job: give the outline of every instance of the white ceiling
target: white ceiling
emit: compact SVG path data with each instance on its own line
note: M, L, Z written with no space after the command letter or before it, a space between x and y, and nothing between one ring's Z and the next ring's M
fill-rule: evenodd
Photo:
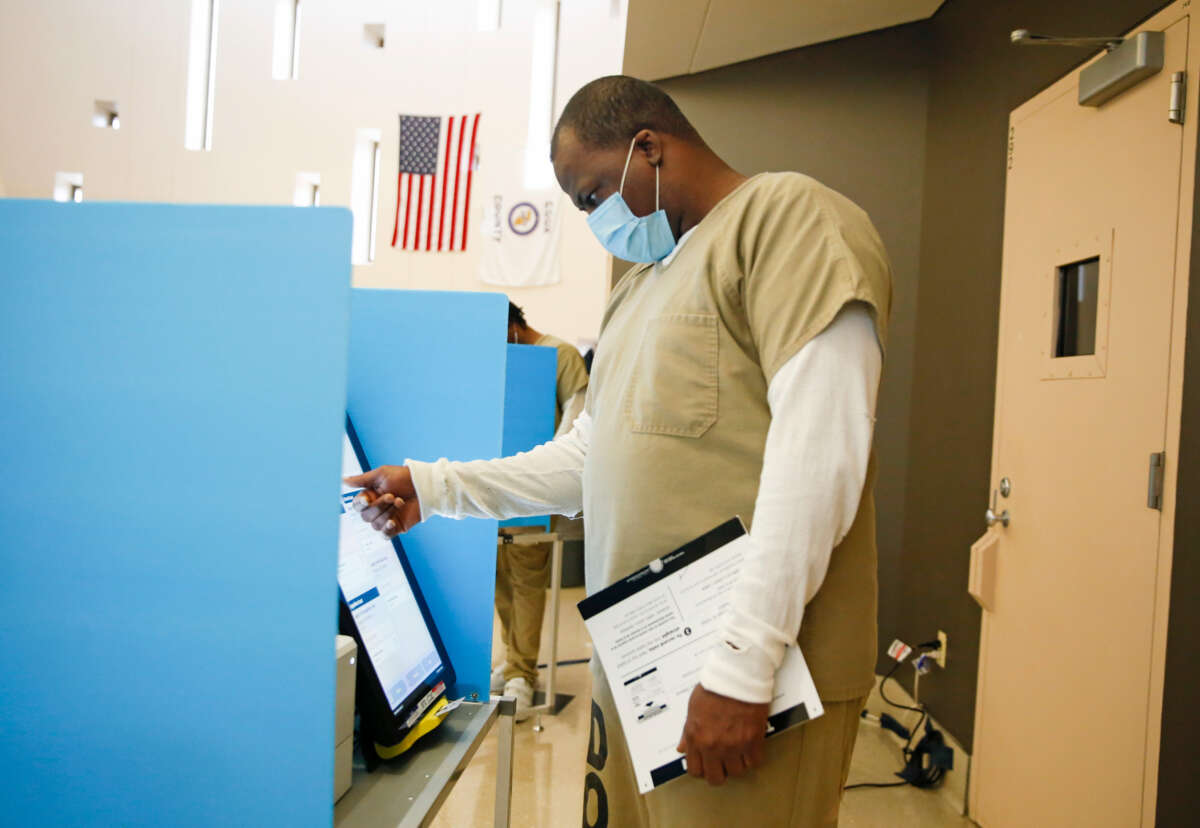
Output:
M629 0L624 63L624 73L648 80L652 80L698 72L777 52L929 18L945 0Z

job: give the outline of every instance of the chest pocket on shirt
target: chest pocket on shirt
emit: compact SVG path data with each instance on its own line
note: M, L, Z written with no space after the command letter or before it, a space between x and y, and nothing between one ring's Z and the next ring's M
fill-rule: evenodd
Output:
M718 414L718 358L719 338L718 319L715 314L672 314L652 318L645 330L625 400L625 410L633 432L698 438L716 422Z

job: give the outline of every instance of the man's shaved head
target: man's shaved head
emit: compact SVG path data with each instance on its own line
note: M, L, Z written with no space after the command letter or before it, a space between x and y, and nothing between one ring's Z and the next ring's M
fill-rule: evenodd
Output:
M569 129L581 144L588 149L604 149L622 145L627 147L633 136L645 128L703 146L699 134L668 95L656 86L632 77L616 75L599 78L585 85L573 95L566 105L554 131L551 143L551 159L556 158L561 132Z
M646 217L661 209L676 239L702 219L714 205L746 180L708 147L671 98L656 86L628 76L606 76L588 83L570 98L556 126L551 140L551 159L559 186L577 208L589 214L618 192L635 217Z

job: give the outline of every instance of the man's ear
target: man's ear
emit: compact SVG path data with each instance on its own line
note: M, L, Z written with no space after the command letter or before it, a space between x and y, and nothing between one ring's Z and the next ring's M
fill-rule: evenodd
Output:
M643 156L651 166L659 166L662 161L662 138L660 133L650 129L642 129L635 137L635 152Z

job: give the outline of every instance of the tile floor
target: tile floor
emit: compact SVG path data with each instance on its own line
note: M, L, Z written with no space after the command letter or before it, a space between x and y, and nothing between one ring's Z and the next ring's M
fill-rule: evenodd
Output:
M839 824L843 828L944 828L975 825L972 821L960 815L938 791L917 789L909 787L879 789L869 788L850 790L844 794ZM891 734L870 723L863 722L860 727L848 783L895 781L894 773L903 765L900 747Z
M512 828L573 828L582 824L582 780L590 719L590 673L586 664L559 668L557 692L572 694L574 698L557 717L544 717L544 731L535 733L532 719L515 727ZM864 789L846 792L839 825L854 828L937 828L974 825L958 814L944 797L935 792L908 788ZM489 735L431 824L437 828L488 828L493 822L496 739ZM849 781L888 781L901 764L899 747L889 734L868 723L862 724ZM560 612L559 659L564 660L590 657L590 645L574 604L583 597L583 589L563 590ZM544 632L542 652L548 652Z

